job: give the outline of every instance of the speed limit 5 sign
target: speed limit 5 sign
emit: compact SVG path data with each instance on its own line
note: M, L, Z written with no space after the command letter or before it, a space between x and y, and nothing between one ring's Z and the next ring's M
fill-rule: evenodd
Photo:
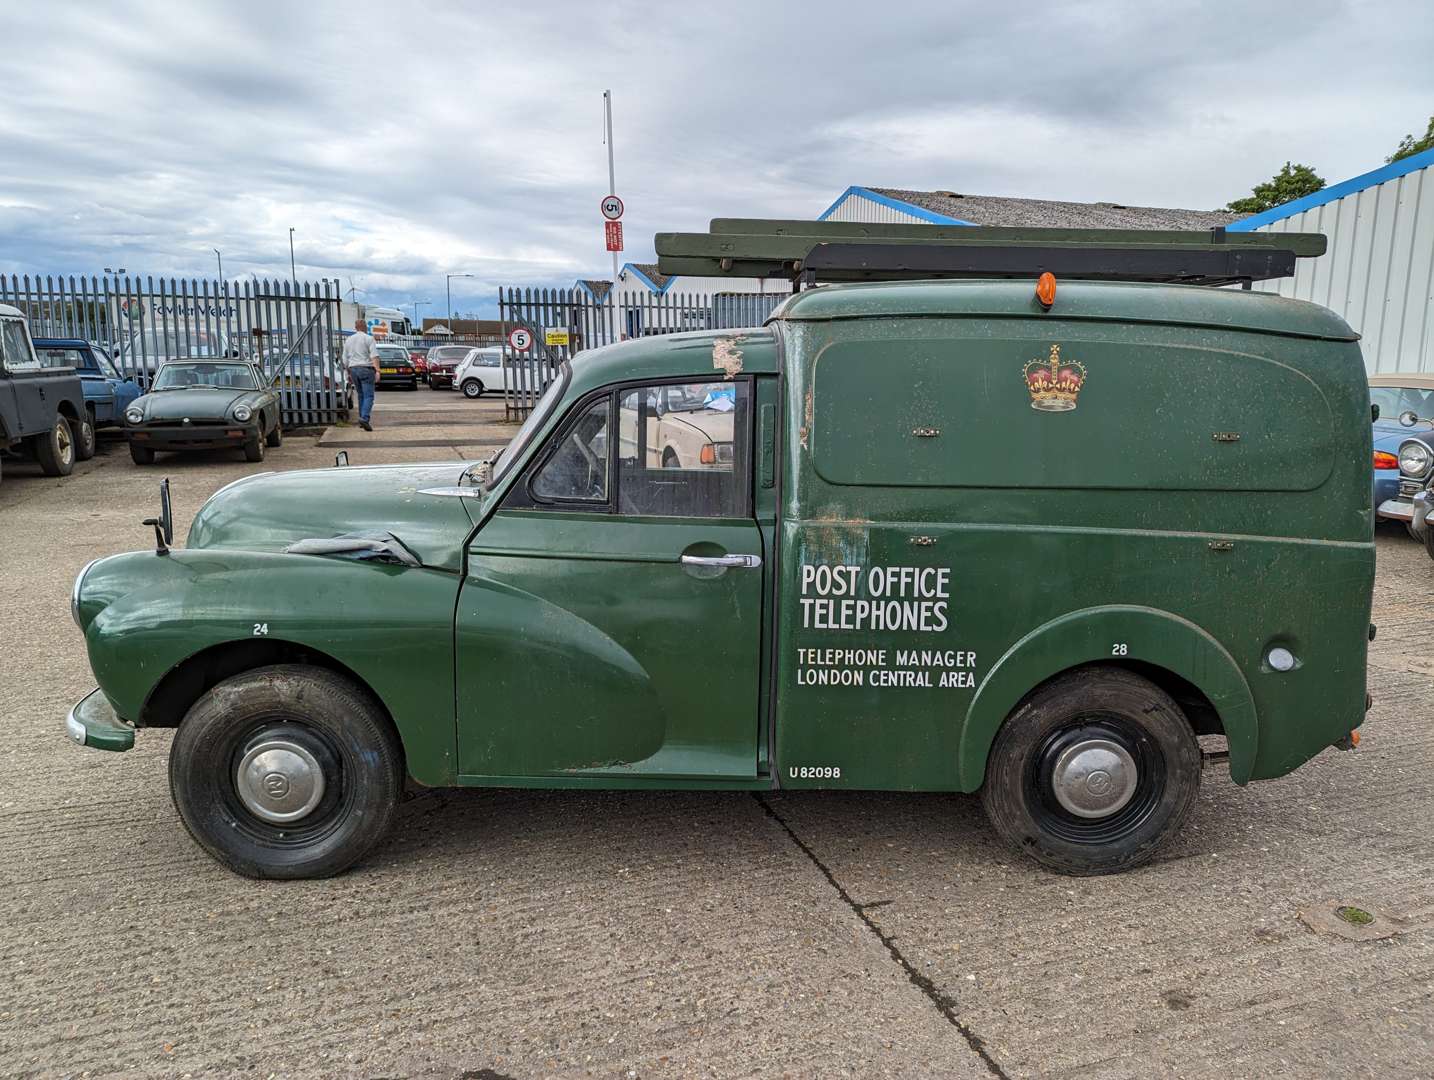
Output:
M516 352L526 352L533 344L534 340L532 332L528 328L519 326L510 330L507 340L510 347Z
M601 203L601 211L604 218L610 221L617 221L623 216L624 204L618 196L612 194L605 197Z

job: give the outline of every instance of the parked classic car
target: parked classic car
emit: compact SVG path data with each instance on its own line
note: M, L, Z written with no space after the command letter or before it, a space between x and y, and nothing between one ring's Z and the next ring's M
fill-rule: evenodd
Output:
M379 354L380 376L376 387L383 389L402 387L412 390L416 389L419 381L417 371L410 359L408 349L402 345L381 343L376 346Z
M1412 524L1414 494L1422 489L1434 462L1434 427L1421 419L1413 424L1402 423L1400 418L1412 412L1418 418L1434 417L1434 375L1419 373L1391 373L1371 376L1369 380L1371 404L1378 407L1378 417L1373 422L1373 503L1377 519L1404 523L1412 535L1419 538Z
M505 387L505 378L512 379L513 373L503 368L501 347L479 347L470 349L455 371L454 382L466 398L475 399L490 391L502 391Z
M85 404L82 380L70 369L46 367L34 350L23 313L14 307L0 304L0 460L7 456L37 459L46 476L70 475L76 460L89 459L95 452L94 431Z
M661 386L641 397L635 393L625 394L621 400L619 418L619 453L623 459L642 460L645 467L666 469L730 467L734 454L735 394L732 385L719 382Z
M106 350L97 344L79 339L35 339L35 349L42 362L48 367L73 369L81 380L91 428L88 437L84 431L77 433L81 443L93 437L93 429L123 426L123 413L140 394L140 388L133 378L124 376L116 369Z
M1177 831L1197 800L1203 761L1220 761L1236 784L1283 775L1330 746L1353 747L1364 718L1374 552L1368 508L1369 400L1357 335L1332 311L1267 294L1181 285L1069 282L1033 297L1030 282L980 280L806 289L787 300L764 328L643 338L591 351L559 373L495 462L351 467L250 477L216 492L193 519L186 548L108 556L80 572L71 603L99 685L66 718L71 737L87 746L126 751L142 728L175 728L168 773L179 815L202 848L242 875L290 878L334 874L363 856L387 830L405 785L659 789L979 791L992 826L1009 847L1064 873L1111 873L1144 863ZM1196 736L1223 737L1225 753L1206 757Z
M428 383L431 389L450 389L455 385L454 378L457 367L467 356L472 346L456 345L445 345L432 347L427 355Z
M428 350L423 348L408 348L409 359L420 379L427 382L427 356Z
M134 401L125 411L125 432L135 464L151 464L159 450L242 448L248 461L263 461L266 447L279 447L283 438L280 394L268 384L261 369L243 360L177 360L164 363L156 373L151 391Z

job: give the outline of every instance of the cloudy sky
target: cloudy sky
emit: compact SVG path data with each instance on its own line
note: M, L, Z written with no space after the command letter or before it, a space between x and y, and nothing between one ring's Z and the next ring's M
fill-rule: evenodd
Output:
M455 310L491 313L499 284L543 285L611 275L597 206L607 187L601 92L614 91L618 190L626 202L627 260L648 261L656 230L701 230L712 216L816 217L849 184L1196 208L1219 207L1292 160L1310 163L1331 183L1379 166L1406 132L1421 132L1434 108L1434 9L1427 3L1308 0L1300 5L1105 3L744 3L474 3L12 3L0 71L0 272L97 273L109 265L157 275L214 274L219 247L227 276L287 275L291 226L300 278L338 278L370 303L432 300L422 314L442 314L445 273L473 273L452 283Z

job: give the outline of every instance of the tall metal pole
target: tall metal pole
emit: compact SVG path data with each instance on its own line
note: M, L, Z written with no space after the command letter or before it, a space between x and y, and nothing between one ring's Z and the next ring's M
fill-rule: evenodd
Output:
M605 125L605 140L608 152L609 178L609 194L616 195L613 139L612 126L612 94L610 90L604 90ZM617 251L612 251L612 289L616 291L618 280L618 266L619 260Z
M224 279L224 274L222 266L222 254L220 250L214 247L214 249L218 262L218 276L221 283Z
M289 227L289 238L291 253L291 279L297 283L296 269L294 255L294 236L295 228Z
M451 330L452 316L451 291L451 284L452 276L447 274L446 279L447 302L446 300L446 324L448 329Z

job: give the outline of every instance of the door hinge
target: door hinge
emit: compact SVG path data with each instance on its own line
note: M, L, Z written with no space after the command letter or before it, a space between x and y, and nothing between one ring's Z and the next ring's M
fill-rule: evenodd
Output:
M1224 443L1232 443L1240 441L1241 435L1237 432L1215 432L1211 434L1214 441Z
M1225 540L1213 540L1208 543L1209 550L1223 552L1234 550L1235 545L1233 541Z
M917 437L922 438L928 438L939 437L940 433L939 429L932 427L918 427L913 429L912 434Z

